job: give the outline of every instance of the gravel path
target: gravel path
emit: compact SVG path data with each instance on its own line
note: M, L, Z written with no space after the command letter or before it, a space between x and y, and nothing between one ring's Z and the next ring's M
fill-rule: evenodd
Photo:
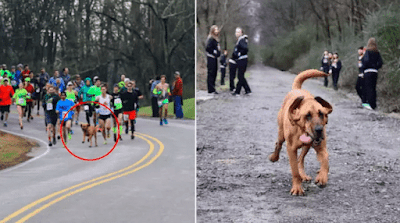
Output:
M234 97L226 91L209 100L198 102L197 115L197 222L398 222L400 217L399 195L400 189L400 121L378 112L359 108L359 100L355 95L340 91L336 92L322 86L322 80L307 80L302 87L316 96L320 96L333 105L333 112L329 117L327 129L330 169L328 185L324 188L319 188L312 183L302 183L306 191L306 196L296 197L289 194L291 186L291 175L285 143L279 161L271 164L267 156L272 153L277 136L277 115L284 97L291 88L295 75L261 66L255 66L249 69L251 76L248 80L253 92L251 96ZM306 158L305 170L314 180L319 166L314 150L310 150Z

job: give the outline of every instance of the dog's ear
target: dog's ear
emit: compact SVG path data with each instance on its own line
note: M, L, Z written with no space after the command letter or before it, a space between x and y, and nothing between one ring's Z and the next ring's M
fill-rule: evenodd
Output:
M82 128L82 123L80 125Z
M289 118L292 125L295 125L297 121L299 121L301 117L300 116L296 110L300 105L304 98L304 96L298 96L290 106L289 109Z
M326 114L330 114L331 113L333 109L331 105L326 101L320 97L316 96L318 97L315 97L315 100L323 106L326 110Z

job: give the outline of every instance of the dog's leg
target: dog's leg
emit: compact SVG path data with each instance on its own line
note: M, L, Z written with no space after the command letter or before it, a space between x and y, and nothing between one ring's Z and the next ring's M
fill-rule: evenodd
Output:
M278 123L279 127L278 134L278 139L275 145L275 149L273 153L269 156L269 160L272 162L275 162L279 160L279 155L283 144L285 140L284 136L283 125L280 120Z
M292 188L290 192L293 195L303 195L304 193L304 191L301 184L302 182L302 180L299 173L297 158L297 150L296 146L291 145L287 145L287 150L289 158L290 165L292 174Z
M302 149L301 153L298 159L298 163L299 173L301 177L303 182L307 181L311 181L312 178L305 173L304 166L304 161L305 157L307 154L310 148L310 146L303 146Z
M83 136L82 144L83 142L84 144L85 140L86 135L84 131Z
M317 155L317 157L319 161L321 166L319 170L319 172L315 180L315 182L319 187L323 187L326 186L328 180L329 164L328 153L325 145L322 146L317 148L315 148Z

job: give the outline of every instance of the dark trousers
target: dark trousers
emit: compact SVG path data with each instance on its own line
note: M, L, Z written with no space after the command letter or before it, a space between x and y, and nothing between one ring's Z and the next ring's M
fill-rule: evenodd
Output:
M377 75L379 75L375 72L368 72L364 74L364 78L363 93L365 101L374 109L376 108L376 93Z
M174 96L174 103L175 107L174 105L176 111L175 113L177 118L183 118L182 102L182 96Z
M328 77L324 77L324 86L327 87L328 87ZM323 72L324 72L328 74L329 72L329 67L323 67Z
M157 101L157 97L153 97L151 98L152 106L152 117L159 117L159 109Z
M358 95L362 101L362 103L366 103L363 93L364 78L359 76L357 80L356 87L355 86Z
M225 78L226 72L226 68L224 67L225 68L221 68L221 85L225 85Z
M244 88L246 93L250 93L251 91L249 86L245 78L245 72L247 68L247 57L246 59L242 59L237 61L238 69L238 78L239 80L237 84L235 93L239 95L242 87Z
M339 73L332 73L332 76L333 86L336 91L338 88L337 86L339 77Z
M235 77L236 79L237 64L231 63L229 63L229 71L230 87L230 91L232 91L235 89L234 82Z
M26 105L25 114L28 113L27 115L29 115L26 117L30 118L31 117L31 113L33 108L33 102L27 102Z
M217 60L216 58L207 57L207 72L208 70L207 81L208 93L212 93L215 92L215 83L218 69L218 65Z

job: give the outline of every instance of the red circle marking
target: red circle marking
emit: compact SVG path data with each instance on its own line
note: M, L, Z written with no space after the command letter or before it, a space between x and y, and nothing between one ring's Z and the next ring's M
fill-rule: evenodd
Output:
M89 101L85 102L80 102L74 105L64 116L62 122L61 120L60 129L60 136L63 136L62 131L64 120L67 116L70 111L71 111L76 107L80 105L91 103L99 104L107 109L111 112L114 117L116 121L117 125L118 136L120 135L120 127L118 119L115 115L113 111L107 106L101 103L93 101ZM61 137L61 140L64 146L70 154L79 159L86 161L94 161L99 160L109 155L115 148L119 141L119 136L118 138L117 136L117 140L114 145L112 149L106 154L100 157L92 159L87 159L76 155L72 152L69 149L66 145L64 141L63 137ZM97 135L97 131L96 129L96 133Z

